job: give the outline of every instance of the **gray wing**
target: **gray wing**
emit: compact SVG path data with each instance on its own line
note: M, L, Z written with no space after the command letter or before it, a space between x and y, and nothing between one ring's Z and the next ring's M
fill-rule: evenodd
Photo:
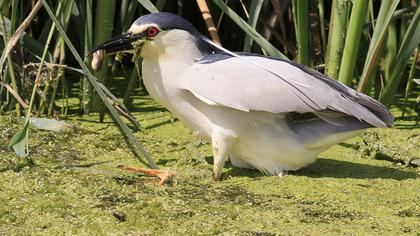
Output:
M245 55L246 59L264 67L268 70L238 58L219 54L214 54L206 57L194 64L186 73L184 83L180 84L181 88L189 91L197 97L208 104L226 106L244 111L264 111L272 113L283 113L294 112L303 113L310 112L328 121L329 117L342 114L355 117L377 127L385 127L392 124L393 117L386 108L378 102L345 86L301 65L267 57Z

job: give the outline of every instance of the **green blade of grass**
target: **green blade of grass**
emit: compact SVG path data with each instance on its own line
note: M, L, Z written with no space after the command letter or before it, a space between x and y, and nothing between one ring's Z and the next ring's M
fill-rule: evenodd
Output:
M310 63L309 39L309 24L308 19L309 15L308 8L308 0L294 0L293 2L295 30L296 34L297 46L298 50L297 61L302 64L309 65Z
M413 87L414 76L416 69L416 59L419 57L420 47L418 47L415 52L414 55L410 70L408 79L405 90L404 99L404 104L402 108L402 116L401 114L402 119L404 119L406 110L408 103L408 98L411 91Z
M7 147L8 148L13 148L17 156L22 157L26 157L29 155L28 148L28 141L29 127L30 121L29 123L29 118L25 118L24 126L11 138Z
M385 56L384 56L381 64L385 82L389 80L391 74L393 61L396 57L398 50L397 33L397 29L396 22L391 22L388 27L388 32L387 37L385 45L384 43Z
M354 0L350 18L350 21L346 36L345 44L343 52L343 57L341 63L338 80L344 84L350 86L352 82L353 74L353 69L354 71L359 45L360 39L368 8L369 1L363 0Z
M393 66L391 66L392 70L391 75L385 88L383 92L380 96L379 100L386 105L391 105L393 96L394 95L402 78L401 74L406 66L408 60L417 46L419 45L420 41L420 8L417 8L415 14L412 18L400 47L397 55L394 61Z
M407 17L403 17L400 22L399 29L400 32L399 37L399 42L402 42L407 29L409 24L409 18ZM412 8L416 8L412 6L411 5L411 1L409 0L402 0L401 3L401 7L403 11ZM418 6L418 3L417 4Z
M109 0L107 1L98 1L96 8L95 21L94 32L93 45L98 45L101 43L106 41L112 37L112 33L114 28L114 21L116 1L114 0ZM108 57L106 55L102 63L103 66L97 71L92 72L98 80L100 82L106 85L110 78L108 63ZM105 109L103 104L100 98L94 93L93 94L91 104L86 105L90 107L90 111L99 112L99 117L100 122L103 122Z
M11 14L12 24L11 31L8 32L13 32L17 29L18 25L19 21L18 23L19 18L17 17L18 15L17 10L18 12L18 5L19 1L17 0L13 0L12 3L12 16Z
M67 30L68 22L70 18L72 8L73 0L64 0L59 2L57 8L56 17L60 17L62 23L65 30ZM59 79L58 76L55 80L50 83L47 83L44 87L43 94L40 99L38 109L38 114L41 115L45 114L45 110L47 107L48 102L53 103L55 98L55 93L54 93L50 96L46 96L49 92L51 85L53 86L53 91L55 86L54 85L58 83ZM56 37L54 48L56 48L60 41L60 37ZM54 62L57 63L59 59L60 58L56 58L58 54L54 53ZM58 69L63 71L63 68ZM50 100L48 101L48 97ZM55 32L54 28L53 29ZM50 43L49 41L48 44Z
M18 87L13 64L12 58L9 54L7 58L8 64L9 73L11 80L11 85L14 90L15 90L18 94L20 89ZM17 0L13 0L12 3L12 13L11 17L12 21L11 27L10 34L16 30L18 26L17 27L18 21L17 14L18 2ZM19 103L16 103L15 106L16 113L19 118L21 116L20 107Z
M59 74L58 72L59 76L53 81L52 86L52 92L48 107L47 113L47 117L51 117L53 113L55 106L56 99L58 91L58 87L59 83L65 80L64 68L58 68ZM60 65L65 64L66 53L65 52L65 43L63 37L59 36L54 47L54 60L59 62ZM64 12L61 16L61 21L63 24L63 28L67 31L70 19L73 9L75 9L75 5L74 0L67 0L64 7Z
M375 72L379 62L379 57L382 50L381 50L386 38L387 33L389 24L394 13L398 5L399 0L393 1L382 1L380 9L373 33L371 42L364 66L361 78L358 87L358 91L364 92L369 80L371 80Z
M82 18L80 18L80 24L84 26L83 31L84 38L83 39L84 42L83 55L87 55L89 51L93 46L93 15L92 17L93 11L92 0L86 0L85 3L78 1L81 14L81 16L85 16ZM92 97L93 91L92 86L87 77L85 76L82 81L81 102L81 106L84 113L90 113L90 108L89 104L91 104ZM90 63L89 57L86 61L86 63Z
M138 8L139 5L136 3L132 1L131 1L128 7L128 9L124 17L124 19L122 27L122 31L124 32L128 30L131 25L133 21L134 16L137 8Z
M327 40L326 35L325 18L325 12L324 5L325 7L324 0L319 0L318 5L318 9L320 20L319 18L320 30L321 40L322 48L322 49L325 53L326 47L326 42Z
M256 26L259 15L262 7L263 1L264 0L252 0L250 10L248 22L249 25L255 29L256 29ZM248 52L250 52L252 45L253 41L249 34L246 34L245 38L244 43L243 51Z
M153 3L149 0L137 0L140 4L150 12L153 13L158 13L159 11Z
M51 9L45 0L41 0L43 4L49 15L56 25L57 28L64 39L67 45L86 75L89 81L97 92L103 101L110 112L114 120L118 125L123 134L146 159L147 163L140 159L139 160L143 163L148 164L152 168L158 169L157 163L155 163L150 155L140 142L134 136L131 131L118 114L116 110L108 100L98 81L92 74L82 59L79 55L68 37L61 26L57 19L54 15Z
M345 40L347 27L349 2L348 0L333 0L331 14L331 18L329 28L328 42L325 57L326 66L325 70L327 75L331 78L338 79L339 70L343 52L344 45L343 42Z
M162 11L167 1L168 0L158 0L156 3L156 7L158 11Z

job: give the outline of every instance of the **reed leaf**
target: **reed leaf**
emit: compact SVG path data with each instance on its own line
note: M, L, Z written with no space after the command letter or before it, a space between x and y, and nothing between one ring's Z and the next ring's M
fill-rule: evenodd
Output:
M84 25L84 39L83 37L84 44L83 51L83 55L87 55L89 51L93 46L93 18L92 14L93 10L92 4L92 0L86 0L85 3L79 1L79 7L81 12L85 12L86 13L81 15L84 16L83 22L79 23ZM81 107L84 113L90 113L90 106L93 94L92 84L90 83L89 79L85 76L82 81L82 87L81 96L82 98L80 107ZM89 57L86 61L86 63L90 63ZM85 22L85 24L82 23Z
M116 0L110 0L106 1L98 1L96 9L94 32L93 45L98 45L101 43L107 41L110 37L111 39L114 26L114 15L116 3ZM109 79L108 57L106 56L102 62L103 66L99 70L94 72L95 77L98 78L98 81L106 85ZM90 111L98 112L100 113L99 118L100 122L103 122L104 116L104 108L103 103L99 97L94 92L94 96L92 97L91 104L87 104L90 106Z
M409 74L408 79L405 90L404 99L404 104L402 108L402 119L406 118L405 117L406 108L408 104L408 98L413 86L414 76L416 69L416 61L419 56L420 48L419 46L415 51Z
M419 45L420 41L420 8L418 7L408 27L402 43L399 49L396 57L392 66L391 65L392 71L390 77L383 92L378 99L384 104L389 105L392 103L392 98L395 93L402 78L401 75L407 64L408 60L417 46Z
M19 22L17 21L19 20L18 17L18 12L17 12L19 8L18 9L18 5L19 1L17 0L13 0L12 3L12 12L11 16L12 22L11 27L11 31L8 32L14 32L17 28Z
M19 93L19 89L17 84L17 80L15 75L14 64L10 55L8 55L7 58L8 65L8 69L11 80L11 86L16 93ZM16 113L19 118L21 116L20 107L19 103L16 103L15 106Z
M354 67L355 69L356 60L359 50L359 45L361 34L366 17L368 6L369 1L363 0L354 0L350 18L348 30L347 29L345 44L343 52L343 57L341 61L341 64L338 79L340 82L346 85L351 86L352 82Z
M149 0L137 0L140 4L150 12L152 13L156 13L159 12L158 8Z
M376 71L379 61L380 56L387 34L389 25L391 21L393 15L398 6L399 0L393 1L382 1L378 16L376 22L373 33L372 38L368 52L366 58L361 78L359 82L358 89L359 92L364 92L367 85L370 80L374 79L374 75Z
M27 157L29 154L28 147L29 123L29 118L27 118L26 120L25 118L24 126L11 138L7 147L8 149L13 148L17 156L22 157Z
M327 42L326 32L325 17L325 7L324 0L319 0L318 3L318 11L319 17L320 31L321 39L322 49L325 53Z
M347 27L349 2L351 2L347 0L333 0L332 4L331 17L329 28L329 34L328 38L327 51L325 55L326 68L325 69L326 73L329 77L334 79L338 79L339 72L343 51L344 46L343 41L345 40Z
M398 45L397 39L398 41L397 33L396 22L391 22L388 27L388 31L386 43L384 48L386 53L381 64L385 82L389 80L391 74L393 62L397 54L398 50Z
M157 4L155 5L157 10L160 11L162 11L164 7L166 4L167 0L159 0L155 3Z
M309 39L309 24L308 0L293 0L294 17L295 21L294 20L298 52L297 57L297 61L302 64L309 65L310 63Z
M247 23L234 11L230 8L221 0L212 0L218 7L236 23L243 31L247 34L262 48L266 51L269 55L278 57L285 60L290 60L282 53L270 43L262 36L251 26Z
M249 13L248 24L255 29L256 29L257 21L264 1L262 0L252 0L250 9ZM250 52L252 45L253 41L249 34L246 34L245 37L243 51L248 52Z
M128 8L123 17L122 30L122 32L124 32L128 30L131 25L133 21L134 17L136 11L139 6L136 2L132 1L129 2Z
M51 81L44 86L44 87L42 95L40 99L38 110L38 112L41 116L44 112L47 100L47 94L50 88ZM70 15L71 9L71 7L67 5L69 1L59 1L57 5L56 13L56 17L60 17L60 19L63 14L66 15L66 14ZM54 28L54 24L52 24L47 40L47 45L51 44L50 43L50 34L54 33L55 29ZM57 40L56 45L59 41L58 37ZM63 6L64 4L64 10L62 11ZM43 67L39 67L40 70ZM51 83L55 83L55 80L54 82Z
M60 81L64 80L65 75L63 67L59 67L58 72L59 76L52 82L52 92L48 107L47 117L51 117L55 106L55 101L57 94ZM54 60L57 61L61 65L65 63L65 43L63 37L59 36L56 41L54 49ZM72 12L75 7L74 0L67 0L65 6L64 12L61 16L62 21L64 30L67 32L67 30Z

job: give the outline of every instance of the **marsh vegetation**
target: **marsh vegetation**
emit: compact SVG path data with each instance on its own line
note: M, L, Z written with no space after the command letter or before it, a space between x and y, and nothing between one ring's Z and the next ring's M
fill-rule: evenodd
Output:
M420 29L420 12L419 1L354 0L224 1L109 0L105 1L51 0L27 1L0 1L0 33L2 37L0 67L0 235L41 234L130 234L134 235L177 234L287 235L304 234L407 234L420 235L420 129L417 125L420 99L418 80ZM223 171L223 182L212 181L212 154L209 146L184 127L174 116L150 99L141 83L141 62L126 55L117 58L105 57L100 71L91 71L88 51L100 43L127 30L135 19L149 12L166 11L177 13L188 19L202 32L232 51L254 52L297 61L321 72L379 100L388 106L397 119L394 127L389 129L371 129L324 152L314 164L281 178L262 175L259 171L234 168L228 164ZM117 168L119 164L142 165L174 170L177 174L168 185L158 186L153 178L127 173ZM53 119L67 122L66 129L56 132L43 130L30 125L32 117ZM214 22L202 20L210 15Z

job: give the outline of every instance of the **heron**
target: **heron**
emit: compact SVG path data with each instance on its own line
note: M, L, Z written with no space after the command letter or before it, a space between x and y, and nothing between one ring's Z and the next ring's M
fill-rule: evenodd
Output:
M91 53L100 52L110 54L129 52L142 58L142 77L144 85L151 97L172 113L186 126L207 140L212 145L213 159L213 179L220 180L225 162L228 158L234 167L257 169L267 175L283 175L289 171L297 170L315 161L319 153L344 140L359 134L365 129L374 127L383 128L392 126L394 118L386 107L371 97L356 91L316 71L298 63L273 57L250 53L232 52L214 43L198 31L189 21L173 13L161 12L144 15L135 20L128 31L94 48ZM137 168L126 168L135 171Z

